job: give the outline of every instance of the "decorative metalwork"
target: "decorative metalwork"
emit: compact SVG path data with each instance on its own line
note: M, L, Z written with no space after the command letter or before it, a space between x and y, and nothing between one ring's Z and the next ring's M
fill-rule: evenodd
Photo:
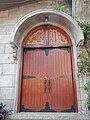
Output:
M39 111L36 112L56 112L58 111L56 111L52 109L51 110L48 102L46 102L45 107L45 108ZM25 106L23 104L20 111L23 112L35 112L34 110L23 107Z
M59 78L72 78L72 75L61 75L63 76L59 76Z
M36 78L36 76L23 76L23 79L31 79Z
M43 27L45 28L41 28L37 30L37 29L33 32L31 32L31 33L26 40L25 44L28 45L36 46L43 45L47 46L50 45L67 45L68 44L68 40L67 36L65 36L63 32L60 31L55 29L56 28L50 28L49 30L48 26Z
M59 112L75 112L75 109L73 105L72 106L70 109L66 109Z
M44 44L45 34L44 29L40 29L42 30L39 30L33 33L28 39L26 44L29 45L40 45Z
M51 49L45 49L45 55L48 56L49 54L49 50Z
M25 108L23 104L21 108L20 111L23 112L58 112L56 111L52 109L50 109L50 106L48 102L46 102L45 107L45 108L39 111L35 111L32 109ZM75 112L75 109L73 105L72 104L71 108L60 111L59 112Z
M68 51L69 54L70 52L70 48L66 48L68 47L64 48L59 48L67 51Z
M56 111L52 109L51 110L48 102L46 102L45 107L45 108L37 112L58 112Z
M23 104L20 110L22 112L36 112L34 110L23 107L25 106Z
M50 41L49 39L49 44L53 45L57 45L66 44L68 43L66 38L63 34L58 31L54 29L50 29L49 33L49 37Z

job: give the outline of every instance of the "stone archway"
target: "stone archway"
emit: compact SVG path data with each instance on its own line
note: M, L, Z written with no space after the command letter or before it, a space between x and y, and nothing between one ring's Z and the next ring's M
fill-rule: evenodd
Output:
M77 69L76 64L77 66L77 56L76 49L77 51L77 46L80 40L84 39L83 34L81 30L73 18L66 14L62 12L56 12L52 10L48 10L44 9L42 10L38 10L30 13L25 16L19 20L17 24L15 26L12 31L11 38L11 44L14 50L14 57L17 58L17 53L20 54L21 46L21 42L22 44L23 39L26 35L28 32L29 31L33 28L37 26L41 25L45 24L44 25L48 23L48 24L57 26L61 28L65 31L67 32L70 37L71 38L74 49L74 59L75 59L74 63L75 69ZM48 21L46 22L44 21L46 16L47 18L48 16ZM78 88L78 84L76 79L77 88ZM20 58L18 58L18 61L20 61ZM78 77L76 76L75 76L76 78ZM18 65L19 67L19 62ZM18 51L19 49L19 53Z
M18 47L20 44L21 39L24 38L26 33L32 28L39 25L43 24L47 24L44 20L45 20L45 17L48 17L48 24L50 24L54 24L54 25L63 27L63 30L64 28L66 32L67 30L71 37L75 40L72 40L75 42L73 42L77 47L77 43L78 44L80 40L84 39L83 33L82 32L76 21L70 16L63 12L58 12L51 10L43 9L39 9L41 10L37 10L26 15L17 22L17 23L14 27L11 34L11 42L13 42L13 44L14 44Z

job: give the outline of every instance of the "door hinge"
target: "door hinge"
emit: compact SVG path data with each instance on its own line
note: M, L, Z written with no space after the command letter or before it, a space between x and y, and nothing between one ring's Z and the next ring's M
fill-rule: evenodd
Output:
M63 76L59 76L59 78L72 78L72 75L61 75Z
M23 76L23 79L31 79L36 78L36 76Z

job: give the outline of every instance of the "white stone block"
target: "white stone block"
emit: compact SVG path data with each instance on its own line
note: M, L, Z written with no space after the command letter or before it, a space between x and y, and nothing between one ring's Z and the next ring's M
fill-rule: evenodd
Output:
M15 9L10 9L9 12L9 17L12 18L18 18L18 19L23 16L24 16L22 11L19 10L19 8L13 8Z
M0 25L0 35L5 34L6 34L6 26L2 25Z
M0 87L10 87L15 86L15 81L14 76L0 76Z
M2 65L0 65L0 74L2 74Z
M16 70L17 72L16 68L16 64L4 64L3 67L3 74L16 74Z
M0 18L0 25L15 25L17 22L17 18L12 18L12 19L8 17L9 18Z
M5 53L13 53L13 50L10 44L6 44L5 51Z
M0 53L4 53L5 49L5 44L0 44Z
M86 90L81 90L81 100L83 100L87 99L87 95L85 91Z
M0 14L0 18L4 18L8 17L8 10L6 11L1 11Z
M9 99L7 100L14 99L15 99L15 88L0 88L0 99L7 99L5 100Z
M0 54L0 63L13 63L13 55L11 54Z
M6 105L6 109L9 110L14 110L15 102L15 100L0 100L0 103L4 103L2 104Z
M10 43L10 35L0 35L0 43Z
M7 25L9 26L5 26L6 32L5 30L6 34L10 34L11 33L13 28L14 28L14 25Z
M14 26L15 25L2 25L1 23L0 28L0 33L1 35L6 34L10 34Z
M86 101L82 101L82 111L86 111L87 107L86 106Z

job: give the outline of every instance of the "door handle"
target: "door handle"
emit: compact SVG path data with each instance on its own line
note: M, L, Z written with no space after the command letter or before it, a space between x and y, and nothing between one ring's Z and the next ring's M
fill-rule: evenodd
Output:
M50 78L48 78L48 86L49 84L48 88L49 94L50 92Z
M46 78L44 78L44 93L46 93Z

